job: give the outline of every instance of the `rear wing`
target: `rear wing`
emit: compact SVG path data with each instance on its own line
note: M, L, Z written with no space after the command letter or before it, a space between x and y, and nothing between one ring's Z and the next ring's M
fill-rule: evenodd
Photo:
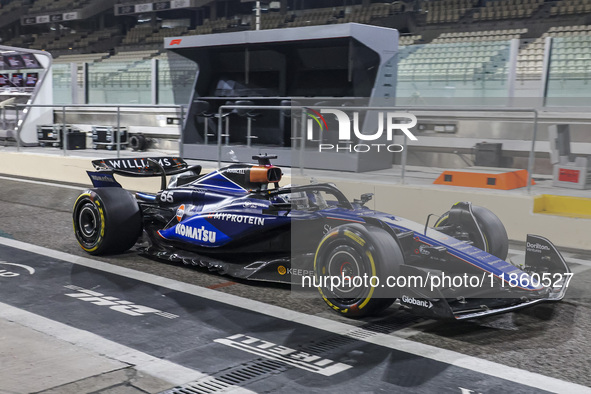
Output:
M121 158L103 159L93 160L92 164L98 172L92 172L88 171L89 176L95 187L106 187L105 183L96 184L94 180L98 180L97 175L103 176L109 174L116 174L131 177L150 177L159 176L162 178L161 189L166 189L166 176L173 175L189 171L199 174L201 170L201 165L189 166L181 157L166 156L168 157ZM117 186L119 183L113 184L111 181L111 186Z

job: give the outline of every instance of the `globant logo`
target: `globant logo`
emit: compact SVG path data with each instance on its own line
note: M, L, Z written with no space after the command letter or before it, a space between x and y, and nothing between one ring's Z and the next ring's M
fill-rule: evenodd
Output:
M417 299L416 298L403 295L401 300L405 303L421 307L428 308L430 308L429 309L433 307L433 305L430 301Z
M392 112L377 112L378 119L378 124L377 131L371 134L365 134L361 133L359 125L359 112L353 112L353 119L352 123L348 114L341 110L333 109L321 109L320 112L308 108L307 114L309 118L307 122L307 140L314 141L314 121L322 131L329 132L327 122L322 114L331 114L335 116L339 125L338 134L338 140L345 142L342 144L337 144L319 143L319 152L333 151L336 152L355 152L362 153L372 151L386 151L395 153L403 151L404 147L399 144L389 143L393 142L395 130L401 130L411 141L417 141L416 136L409 130L417 125L417 118L413 114ZM387 143L370 143L373 141L383 140L384 132L386 136ZM359 141L365 143L352 144L353 136Z

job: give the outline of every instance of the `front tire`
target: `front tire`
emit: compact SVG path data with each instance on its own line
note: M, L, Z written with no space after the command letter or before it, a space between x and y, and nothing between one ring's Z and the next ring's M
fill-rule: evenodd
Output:
M502 222L493 212L486 208L480 206L472 205L472 212L484 236L485 242L485 246L484 250L488 253L493 255L503 260L507 259L509 245L507 232ZM449 225L449 211L442 215L440 220L435 224L435 228Z
M142 220L140 208L131 194L120 188L99 188L88 190L79 195L74 205L73 214L73 224L75 235L79 244L83 250L92 255L98 255L122 253L133 246L141 234L142 228Z
M371 226L366 227L360 224L349 224L335 228L324 236L317 249L314 261L314 268L316 277L321 286L317 288L325 302L334 310L343 315L356 318L375 314L389 307L396 298L386 286L386 280L388 276L396 276L399 271L399 267L404 261L403 255L396 241L386 230ZM350 281L349 285L342 283L338 286L332 286L332 277L346 278ZM357 286L358 280L365 278L369 278L362 286ZM371 278L377 278L379 283Z

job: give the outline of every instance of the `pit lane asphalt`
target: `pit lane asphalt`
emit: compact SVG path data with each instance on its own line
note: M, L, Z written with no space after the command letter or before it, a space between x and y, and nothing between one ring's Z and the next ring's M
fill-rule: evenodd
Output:
M291 296L289 287L254 283L238 282L230 278L191 268L161 263L146 259L131 251L122 255L92 258L112 264L125 267L247 298L313 315L317 315L420 342L571 382L591 387L591 362L588 356L591 352L591 270L586 270L590 266L571 264L576 273L571 283L566 299L562 303L541 305L513 313L467 322L457 322L423 321L391 308L378 317L356 321L345 319L330 311L319 298L298 298ZM78 246L73 234L71 220L71 209L75 199L84 186L67 188L8 180L3 178L0 182L0 235L21 241L80 256L89 257ZM591 260L591 251L571 251L565 256L585 260ZM513 245L512 249L523 249L518 245Z

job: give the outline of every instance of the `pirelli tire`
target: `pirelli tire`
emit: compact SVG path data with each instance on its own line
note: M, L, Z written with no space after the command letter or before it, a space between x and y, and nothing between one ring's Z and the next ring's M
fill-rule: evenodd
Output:
M317 247L314 260L314 270L320 294L326 303L335 311L348 317L357 318L375 314L389 307L397 297L396 293L397 289L387 287L387 276L396 276L399 272L399 267L404 261L404 256L395 239L384 229L373 226L366 226L359 224L347 224L335 228L325 235ZM351 278L350 286L343 284L339 287L333 287L330 278L335 276ZM356 286L354 277L377 277L379 281L367 282L368 286Z
M142 217L140 209L134 197L127 191L120 188L113 187L111 188L103 188L89 189L78 196L73 209L73 225L76 238L82 249L92 255L100 255L121 253L131 248L136 242L142 231Z
M502 222L493 212L486 208L480 206L472 205L472 212L484 236L485 242L485 251L503 260L507 259L509 245L508 236L505 228ZM449 211L442 215L440 219L435 223L435 228L448 225L449 221Z

